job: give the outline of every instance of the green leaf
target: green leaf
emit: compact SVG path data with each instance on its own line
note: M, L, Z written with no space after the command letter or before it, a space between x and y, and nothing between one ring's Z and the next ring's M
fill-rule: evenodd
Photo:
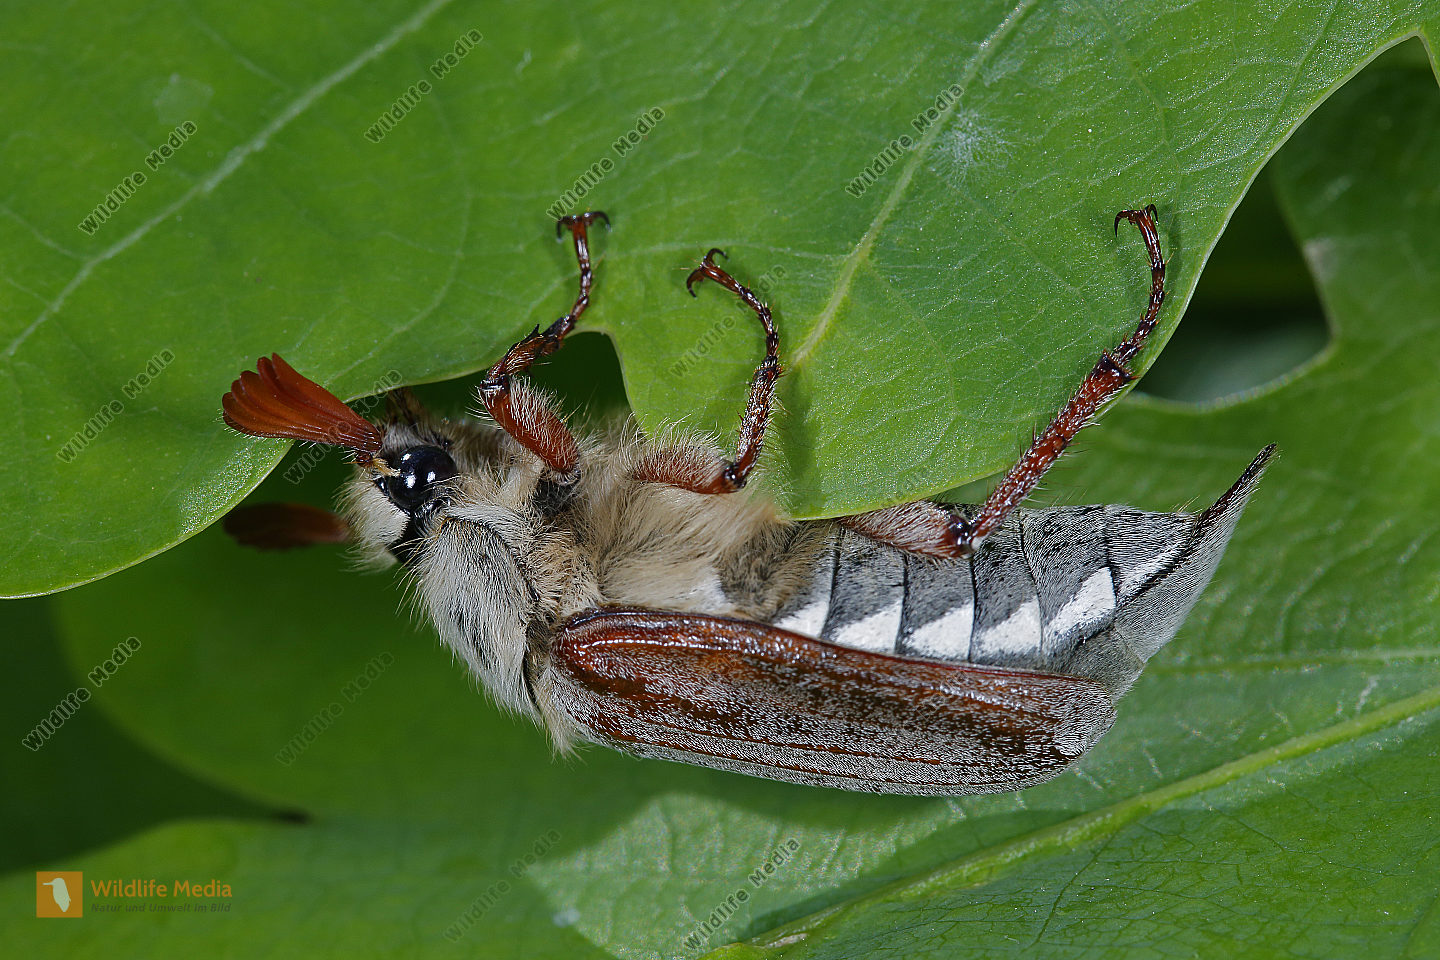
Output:
M5 872L79 854L169 820L202 815L261 818L272 812L207 785L142 748L115 728L100 709L84 702L77 713L64 721L63 733L29 740L37 727L66 695L91 684L71 675L64 661L46 604L29 602L7 604L0 612L8 632L3 641L6 669L0 676L0 697L7 730L16 734L0 757L0 823L25 825L25 830L10 829L0 850L0 870Z
M1440 847L1434 840L1434 773L1440 766L1440 692L1432 690L1159 790L993 848L757 938L757 942L716 952L723 957L989 957L999 954L1270 957L1433 956L1440 943L1440 917L1432 913L1440 875Z
M347 398L367 394L393 370L409 383L461 375L491 362L510 340L567 307L574 269L549 236L548 209L601 161L613 167L579 202L609 209L617 228L598 243L603 259L590 327L613 335L633 407L647 428L673 419L730 436L761 339L714 289L694 303L682 294L684 271L707 246L725 246L741 279L771 278L787 369L765 482L796 516L835 515L942 490L1004 467L1027 430L1053 411L1101 347L1130 327L1144 299L1143 264L1134 238L1109 235L1114 210L1154 200L1161 206L1174 302L1145 364L1170 334L1210 249L1256 171L1314 105L1370 57L1436 14L1434 0L1263 9L1210 2L1086 6L1060 3L857 5L735 3L693 11L553 3L472 10L435 0L423 6L283 7L14 7L5 11L5 230L0 240L0 402L11 415L0 439L22 464L0 476L0 498L17 505L0 523L0 591L13 595L59 590L118 570L195 534L250 490L282 456L283 443L238 438L218 423L218 398L241 368L273 350ZM146 158L186 123L195 131L153 170ZM613 146L657 108L665 114L636 145ZM77 226L109 197L116 210L89 230ZM381 136L364 136L387 110L401 119ZM884 152L901 135L918 139L888 164ZM137 379L167 354L175 358L146 385ZM436 58L464 51L448 71Z
M240 955L259 943L272 956L674 957L719 947L726 956L1275 956L1433 956L1440 944L1433 785L1440 769L1440 525L1437 518L1440 321L1440 96L1429 73L1377 67L1347 85L1304 126L1274 164L1279 200L1312 267L1333 326L1332 346L1302 373L1257 395L1204 409L1132 396L1111 413L1049 484L1072 502L1126 501L1157 510L1214 497L1266 441L1282 447L1210 589L1186 625L1120 705L1118 725L1072 773L1021 794L944 800L874 797L794 787L591 749L575 761L553 761L539 732L497 714L424 628L406 630L382 578L355 576L332 554L253 555L211 530L148 564L49 600L75 675L82 678L128 634L144 642L91 703L149 750L258 803L309 812L304 827L217 819L166 824L95 852L37 866L86 870L88 877L214 878L232 885L231 911L206 917L117 914L60 925L27 917L32 874L0 879L7 901L27 906L0 919L0 937L19 953ZM275 475L260 492L273 498L305 498L339 479L339 457L328 458L298 488ZM708 936L698 925L741 891L748 898Z

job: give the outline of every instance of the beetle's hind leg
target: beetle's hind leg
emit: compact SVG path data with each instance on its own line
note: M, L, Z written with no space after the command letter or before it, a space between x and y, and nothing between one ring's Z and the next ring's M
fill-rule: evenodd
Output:
M578 445L551 402L528 387L517 375L528 369L538 358L555 352L589 305L593 278L587 228L598 219L609 225L609 217L598 210L561 218L556 224L557 236L566 228L571 232L579 269L579 291L571 309L542 332L539 328L512 346L490 370L478 390L479 398L489 414L504 431L542 460L553 473L570 482L577 477Z
M637 480L668 485L703 494L721 494L735 492L745 485L758 460L774 402L775 385L781 372L778 356L779 338L768 306L714 262L714 255L726 256L722 250L712 248L686 280L687 290L695 297L694 283L707 279L713 280L732 292L755 313L766 336L766 353L751 378L747 407L741 419L735 459L729 462L692 449L666 448L650 451L642 456L631 476Z
M1123 210L1115 216L1116 231L1121 220L1127 220L1138 228L1150 259L1151 287L1148 305L1134 332L1112 350L1105 351L1064 407L1005 476L975 514L967 517L946 507L925 501L894 506L842 519L843 524L871 538L911 551L941 558L967 557L1021 504L1078 433L1134 376L1126 366L1139 352L1153 329L1164 298L1165 264L1159 242L1154 204L1139 210Z

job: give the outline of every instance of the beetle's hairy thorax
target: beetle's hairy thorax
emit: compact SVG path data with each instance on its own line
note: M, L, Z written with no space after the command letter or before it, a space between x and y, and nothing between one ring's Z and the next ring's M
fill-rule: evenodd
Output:
M710 496L628 479L631 466L642 448L641 443L623 439L606 444L595 456L602 463L582 480L572 507L557 514L553 523L568 534L592 571L600 605L635 607L764 620L807 575L804 551L797 553L808 535L805 525L784 520L764 495L750 490L727 496ZM571 606L557 611L562 621L586 608Z
M553 482L536 458L494 428L476 422L439 422L388 428L386 446L401 450L418 443L445 443L461 469L429 516L417 528L360 473L342 495L343 510L356 538L361 562L384 566L403 558L414 598L448 645L503 707L541 718L563 748L576 731L549 703L546 667L550 641L557 627L579 613L601 607L638 607L765 621L805 582L822 546L819 530L783 519L767 498L749 491L725 497L706 496L630 479L635 462L656 444L710 446L703 441L673 437L649 442L627 421L582 438L580 479L569 486Z

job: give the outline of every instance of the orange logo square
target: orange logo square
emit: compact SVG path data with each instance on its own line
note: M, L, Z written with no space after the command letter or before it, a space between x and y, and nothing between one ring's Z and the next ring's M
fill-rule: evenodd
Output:
M44 918L77 918L83 916L83 873L79 871L67 872L39 871L36 875L37 879L36 896L36 916Z

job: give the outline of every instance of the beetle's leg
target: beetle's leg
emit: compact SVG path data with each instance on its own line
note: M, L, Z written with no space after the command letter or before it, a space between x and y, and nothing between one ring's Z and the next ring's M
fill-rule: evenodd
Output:
M521 372L529 367L536 358L554 353L588 306L593 280L588 238L588 226L597 220L603 220L608 228L610 220L602 211L591 211L576 215L567 215L556 222L557 238L565 228L572 233L579 270L579 292L570 311L553 323L542 333L537 326L532 333L514 345L490 371L490 378Z
M721 494L735 492L744 486L758 459L771 414L776 382L781 372L778 356L778 336L768 306L713 261L714 254L725 255L720 249L711 249L686 280L687 290L694 296L694 282L709 278L734 293L757 315L766 335L766 354L752 375L747 406L740 423L736 458L729 462L693 449L659 449L644 454L631 475L639 481L664 484L703 494Z
M319 544L346 542L350 536L349 528L343 518L333 512L305 504L268 502L235 507L222 517L222 526L225 532L241 545L261 550L283 550Z
M1143 210L1124 210L1115 216L1115 229L1123 218L1138 227L1150 258L1152 283L1148 305L1133 334L1113 349L1102 353L1097 363L1049 426L1037 436L1021 459L1014 465L975 514L967 517L933 503L904 504L842 519L846 526L879 540L912 551L940 557L969 556L1029 494L1077 434L1134 376L1126 366L1139 352L1153 328L1164 297L1165 263L1159 244L1155 207L1151 204Z
M609 225L609 217L602 212L593 211L564 217L557 221L557 236L563 228L572 233L579 270L579 292L570 311L542 331L538 328L510 348L501 360L494 365L478 389L479 397L489 414L504 431L542 460L555 474L573 478L578 458L578 446L553 405L515 376L528 369L537 358L554 353L588 306L593 277L587 232L589 225L598 219Z
M861 514L838 518L840 524L870 539L913 553L941 559L957 559L968 555L965 519L951 507L928 500L921 500L880 509Z

